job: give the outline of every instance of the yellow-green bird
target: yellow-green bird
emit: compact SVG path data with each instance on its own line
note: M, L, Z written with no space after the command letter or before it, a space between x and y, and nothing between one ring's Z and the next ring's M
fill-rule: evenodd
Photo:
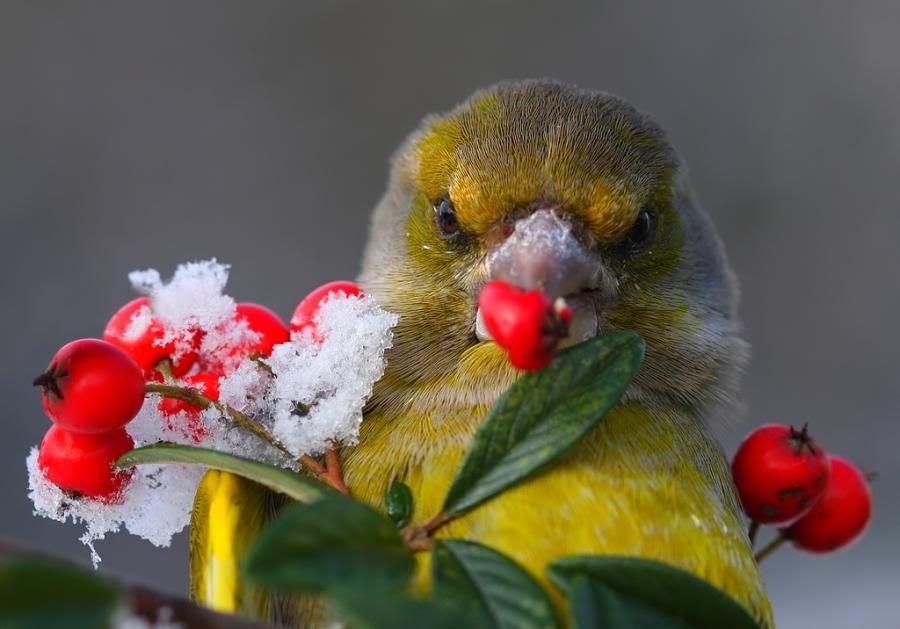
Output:
M406 483L415 495L414 521L436 515L473 435L490 406L520 375L479 324L477 297L484 283L495 278L565 297L574 310L573 342L614 329L635 330L647 341L646 359L630 388L602 424L554 466L445 526L437 535L477 540L513 557L551 590L544 567L558 557L576 554L618 554L652 558L688 570L729 593L766 627L773 624L771 608L752 552L726 460L709 426L727 420L735 401L739 373L747 353L736 312L737 289L722 246L706 214L695 202L684 164L655 122L615 96L548 81L503 83L479 92L448 114L427 117L395 154L386 194L375 209L360 283L384 308L400 316L386 371L368 404L358 445L341 454L345 477L355 497L380 507L386 489L394 479ZM232 565L262 523L260 490L217 472L206 478L199 493L192 534L192 596L219 609L262 613L257 597L240 583Z

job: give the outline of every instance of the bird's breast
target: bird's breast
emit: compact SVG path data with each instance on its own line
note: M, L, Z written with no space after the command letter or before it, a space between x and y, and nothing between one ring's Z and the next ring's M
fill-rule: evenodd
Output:
M553 592L545 576L545 565L559 557L575 554L619 554L657 559L693 572L733 595L764 622L771 622L771 609L749 547L744 524L721 450L700 419L682 411L651 409L632 403L615 408L598 428L553 466L484 504L440 530L439 536L477 540L513 557ZM420 522L439 512L450 484L463 459L469 443L488 406L478 405L454 407L418 407L398 415L387 412L370 413L363 423L359 445L345 452L345 473L354 495L382 509L383 494L394 479L406 483L414 494L414 519Z

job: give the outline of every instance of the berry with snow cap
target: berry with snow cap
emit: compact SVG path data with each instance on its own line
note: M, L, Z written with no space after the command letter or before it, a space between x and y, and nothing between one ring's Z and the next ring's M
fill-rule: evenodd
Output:
M290 326L291 332L302 332L308 329L317 340L321 341L321 337L318 331L315 319L323 302L333 295L358 296L364 295L362 289L352 281L334 281L318 287L306 296L296 307L291 319Z
M191 334L186 347L181 347L177 339L167 338L165 326L161 319L153 314L150 299L146 297L139 297L124 305L111 317L104 330L103 339L119 347L131 356L139 365L147 377L151 376L161 361L170 359L173 376L179 377L189 371L195 362L201 337L199 333Z

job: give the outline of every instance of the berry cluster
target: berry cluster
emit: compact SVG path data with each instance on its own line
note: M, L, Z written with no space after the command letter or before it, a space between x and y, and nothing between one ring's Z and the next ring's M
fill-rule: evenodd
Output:
M778 526L781 532L770 549L787 540L799 549L819 553L834 551L847 545L860 536L869 521L871 513L871 496L866 476L847 459L825 452L808 433L806 426L799 430L787 425L769 424L756 429L741 444L732 462L733 477L745 511L752 521L751 538L760 524ZM764 549L757 557L768 554Z
M502 281L496 280L486 283L479 296L479 311L485 327L495 342L507 351L511 365L522 370L536 370L547 366L553 358L560 342L568 333L573 312L561 298L553 301L544 293L538 290L527 291Z
M247 332L214 352L201 352L201 343L210 330L194 329L184 338L173 336L164 321L153 312L153 305L147 296L135 299L118 310L110 319L103 332L103 339L81 339L65 345L54 356L47 370L34 380L35 386L41 386L44 410L54 424L46 433L38 451L38 466L51 482L77 497L91 498L107 503L119 502L134 470L117 470L113 465L120 456L134 447L134 441L124 427L141 411L148 383L170 383L194 391L207 400L218 401L219 383L229 365L246 358L257 359L269 356L275 346L289 341L292 334L310 333L314 339L321 339L316 327L316 315L323 302L333 294L362 295L360 288L351 282L333 282L316 289L298 304L288 326L276 313L256 303L240 303L235 306L232 324ZM201 419L201 407L182 399L165 397L158 402L160 414L168 423L179 419L188 439L198 444L207 433Z

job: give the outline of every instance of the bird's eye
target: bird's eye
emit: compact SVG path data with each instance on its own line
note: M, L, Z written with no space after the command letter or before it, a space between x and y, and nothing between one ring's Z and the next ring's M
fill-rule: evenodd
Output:
M434 205L435 219L438 230L444 238L452 238L458 235L461 231L455 208L449 199L443 198Z
M624 240L625 247L630 251L636 251L645 247L652 239L656 230L656 215L652 210L645 208L639 213L637 218L627 234Z

